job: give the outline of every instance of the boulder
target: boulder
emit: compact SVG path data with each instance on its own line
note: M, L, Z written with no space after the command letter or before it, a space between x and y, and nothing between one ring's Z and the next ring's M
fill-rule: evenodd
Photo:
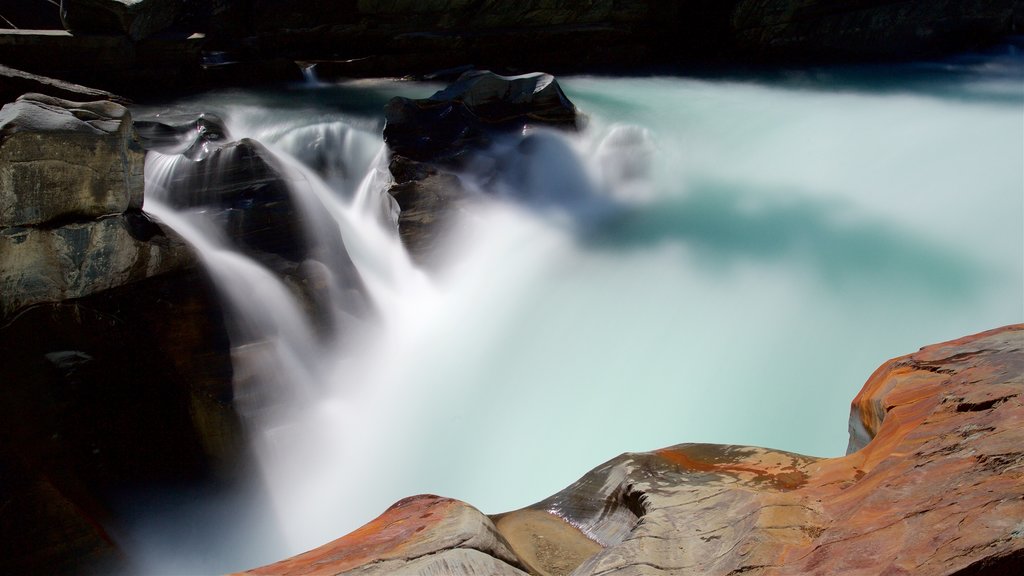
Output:
M388 190L401 209L397 221L401 238L408 251L421 264L429 264L443 238L452 215L461 211L470 197L452 170L470 149L488 147L494 137L521 132L528 126L545 126L561 129L576 129L579 119L576 108L563 92L553 76L541 72L507 78L484 70L464 73L448 87L425 99L392 98L385 108L384 139L393 156L389 168L396 183Z
M182 17L185 3L180 0L62 0L60 14L65 28L76 34L124 34L135 40L143 39L169 27Z
M130 112L122 105L109 101L75 102L37 94L27 94L0 109L0 227L37 225L61 221L89 219L125 212L128 208L141 209L142 203L144 154L134 134Z
M577 112L552 75L535 73L511 77L501 76L488 71L474 71L463 73L455 83L425 99L393 98L385 108L384 140L393 152L417 161L444 160L457 156L470 147L485 146L490 132L522 130L526 125L541 125L575 129L577 121Z
M624 454L598 467L558 494L527 508L491 517L518 562L504 560L510 566L523 566L534 574L736 574L767 575L830 574L1000 575L1024 573L1024 430L1019 424L1024 415L1024 325L1014 325L927 347L884 364L872 375L852 403L850 453L839 458L819 458L763 448L705 444L682 444L651 452ZM439 541L459 534L422 520L397 530L388 514L324 548L251 573L274 573L274 566L286 566L296 575L337 557L349 560L331 567L334 574L362 574L396 558L389 552L422 540ZM463 563L446 565L446 573L472 573L475 568ZM414 567L407 557L392 572ZM438 555L458 549L457 545L434 551Z

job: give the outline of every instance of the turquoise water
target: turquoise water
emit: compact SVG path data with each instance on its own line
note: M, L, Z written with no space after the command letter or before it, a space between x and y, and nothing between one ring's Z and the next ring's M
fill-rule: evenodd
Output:
M845 453L850 402L877 365L928 344L1024 320L1024 60L1012 49L937 63L722 78L565 78L563 88L589 120L581 134L531 133L532 146L521 146L517 137L480 154L462 176L467 187L487 192L453 232L447 267L425 281L400 258L375 256L388 240L345 241L366 253L354 257L389 313L355 345L338 343L319 356L320 394L296 410L295 422L252 427L268 489L274 541L183 566L165 544L148 544L152 571L241 569L296 553L338 537L374 517L399 497L430 492L463 499L492 514L543 500L607 459L626 451L646 451L686 441L766 446L823 457ZM289 153L284 135L296 127L342 123L356 131L359 149L343 155L365 171L379 145L380 107L389 95L428 96L437 86L394 82L361 82L276 93L210 95L179 106L223 114L236 136L254 136Z

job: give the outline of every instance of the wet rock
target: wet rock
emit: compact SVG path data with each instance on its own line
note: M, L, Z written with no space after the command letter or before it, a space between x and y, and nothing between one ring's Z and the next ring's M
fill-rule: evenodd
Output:
M552 75L539 73L510 77L502 76L486 71L471 71L463 74L450 86L425 99L393 98L385 108L384 140L393 152L417 161L446 160L459 155L468 148L485 146L492 132L521 130L529 124L571 128L576 128L577 112Z
M124 34L136 40L148 37L174 24L183 14L183 2L179 0L62 0L60 14L65 28L76 34Z
M456 175L430 164L417 162L395 155L390 164L390 169L397 182L388 189L389 194L393 197L400 210L397 221L400 238L413 259L419 263L430 265L444 241L446 233L457 214L464 213L469 196Z
M35 225L61 220L86 219L121 213L130 208L141 209L142 203L144 154L133 132L131 115L122 105L110 101L74 102L37 94L27 94L0 109L0 227Z
M524 567L536 574L668 573L793 575L802 574L1017 574L1024 570L1024 450L1024 430L1018 424L1024 413L1024 325L1013 325L929 347L881 365L852 403L850 454L836 458L818 458L763 448L704 444L682 444L651 452L624 454L594 469L568 488L534 506L493 517L496 528ZM392 558L379 551L399 549L411 542L453 536L440 526L425 525L413 535L374 522L320 550L288 560L291 573L301 573L325 554L358 558L333 572L354 575ZM466 569L464 564L446 566L451 573ZM369 539L375 542L373 549L360 545Z
M196 266L197 260L191 249L179 236L152 222L140 212L131 212L90 221L78 222L54 228L22 227L0 228L0 319L27 305L78 298L159 275Z
M276 255L298 263L306 257L309 247L303 227L306 216L293 198L289 186L293 178L277 157L258 142L248 139L226 143L210 151L210 141L204 138L200 130L196 130L196 137L184 154L173 158L174 166L151 193L157 198L174 208L193 208L201 210L241 248L252 254L263 253Z
M398 227L404 244L412 256L421 264L430 264L454 214L462 211L470 196L453 171L468 150L488 147L494 137L521 131L530 126L544 126L562 129L575 129L579 120L577 111L551 75L540 73L511 77L500 76L487 71L468 71L448 87L425 99L393 98L385 108L384 139L393 156L389 168L396 183L388 190L399 206Z

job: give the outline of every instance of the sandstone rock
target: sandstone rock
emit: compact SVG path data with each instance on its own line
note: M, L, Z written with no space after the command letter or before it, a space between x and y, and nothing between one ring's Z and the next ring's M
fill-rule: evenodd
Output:
M326 545L284 561L242 573L252 576L281 576L319 574L387 575L401 573L414 574L481 574L525 576L523 567L489 519L473 507L458 501L429 495L423 495L405 499L395 504L379 517L352 533Z
M600 466L563 491L531 507L494 517L496 526L522 564L535 574L750 574L754 575L841 574L990 575L1019 574L1024 568L1024 430L1019 424L1024 413L1024 325L1013 325L929 347L887 362L874 373L854 400L851 418L851 453L841 458L818 458L762 448L687 443L647 453L624 454ZM413 540L403 531L387 532L388 521L379 521L331 544L330 554L359 558L330 572L355 574L386 558L377 551L400 548ZM317 556L298 556L289 563L291 573L309 573ZM441 527L426 526L415 534L417 541L450 537ZM376 543L375 548L359 547L368 538Z
M183 2L179 0L61 0L61 19L66 29L77 34L101 34L118 33L127 35L135 40L146 38L174 24L183 14Z
M121 213L130 208L140 209L142 204L144 154L134 135L130 113L121 105L107 101L81 103L35 94L28 94L0 109L0 227L35 225L61 220L92 218Z

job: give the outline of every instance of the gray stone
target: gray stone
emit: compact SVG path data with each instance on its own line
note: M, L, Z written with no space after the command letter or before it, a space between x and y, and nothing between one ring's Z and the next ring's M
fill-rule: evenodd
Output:
M52 228L18 227L0 228L0 318L28 305L45 302L56 302L84 296L161 274L193 266L196 260L191 248L178 236L152 223L143 214L134 212Z
M87 219L122 213L130 208L141 209L144 185L143 176L144 154L133 132L130 112L125 107L110 101L81 103L35 94L27 94L0 110L0 227L38 225L60 220Z

